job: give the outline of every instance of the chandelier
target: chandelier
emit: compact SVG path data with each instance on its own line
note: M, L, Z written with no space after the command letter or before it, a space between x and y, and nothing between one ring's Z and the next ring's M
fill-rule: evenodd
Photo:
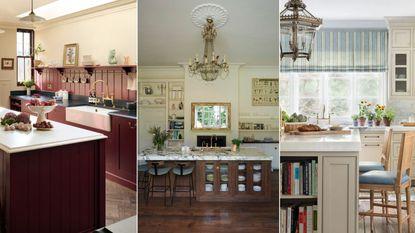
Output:
M208 82L216 80L219 77L226 78L229 72L229 66L226 61L226 57L225 55L221 61L218 55L215 55L214 48L214 40L217 35L216 27L217 27L214 23L214 18L218 19L219 26L223 26L227 20L227 12L221 6L214 4L203 4L193 9L192 14L193 22L198 26L203 27L202 34L205 43L204 46L204 54L201 60L199 60L198 54L192 59L189 60L189 66L188 66L191 76L200 78L203 80ZM201 24L204 20L205 24Z
M315 34L322 22L322 18L317 18L305 9L306 5L300 0L289 0L285 5L285 9L280 14L280 46L281 58L286 57L291 58L295 62L297 58L305 58L309 61L311 57L313 42Z

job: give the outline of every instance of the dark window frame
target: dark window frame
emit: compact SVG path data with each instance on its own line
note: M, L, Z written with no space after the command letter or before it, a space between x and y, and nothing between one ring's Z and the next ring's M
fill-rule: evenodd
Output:
M19 86L23 86L22 82L19 82L19 58L24 58L22 59L30 58L31 64L31 80L34 80L34 69L33 71L34 63L34 34L35 36L34 30L30 29L26 29L18 28L16 32L16 36L18 32L26 33L30 33L30 55L28 56L22 56L16 55L16 77L17 85ZM16 52L17 50L17 40L16 42ZM21 51L24 51L24 43L22 43L23 45L23 50Z

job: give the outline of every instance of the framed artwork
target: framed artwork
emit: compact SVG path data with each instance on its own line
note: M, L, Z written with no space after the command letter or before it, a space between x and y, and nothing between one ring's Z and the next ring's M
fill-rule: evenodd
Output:
M278 100L279 90L279 86L278 79L268 78L253 78L252 81L252 105L255 106L278 106L279 98Z
M2 58L1 61L1 69L4 70L13 70L14 68L14 59L12 58Z
M64 45L63 64L63 66L78 66L79 48L78 44L74 43L76 44L68 44Z

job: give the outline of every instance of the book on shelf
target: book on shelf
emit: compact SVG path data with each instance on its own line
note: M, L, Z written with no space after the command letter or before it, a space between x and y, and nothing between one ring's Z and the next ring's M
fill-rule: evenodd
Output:
M313 196L317 195L317 169L318 165L316 160L308 160L310 161L294 162L285 162L281 163L281 171L282 179L281 177L282 185L282 195L300 195Z
M281 233L317 233L317 219L318 215L317 210L317 205L301 205L299 206L290 206L281 208L281 220L280 227Z

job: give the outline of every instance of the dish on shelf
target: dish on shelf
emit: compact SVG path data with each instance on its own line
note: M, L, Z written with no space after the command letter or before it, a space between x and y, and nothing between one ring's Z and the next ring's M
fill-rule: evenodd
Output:
M214 178L214 174L210 173L206 175L206 180L210 182L213 182Z
M221 177L221 181L227 182L228 180L228 175L226 174L222 174Z
M221 184L221 186L220 191L224 192L228 191L228 184L224 183L226 184Z
M261 170L262 167L261 164L257 164L253 165L253 170Z
M205 167L206 165L206 170L212 170L214 166L213 164L206 164Z
M241 175L238 176L238 181L242 181L241 182L246 180L246 177Z
M238 191L243 192L247 189L246 188L245 184L239 184L238 187Z
M260 182L261 180L261 173L254 173L253 177L253 181L256 182Z
M244 164L239 164L238 166L238 170L245 170L246 169L246 165Z
M205 184L205 191L210 192L214 191L213 190L213 184Z
M257 185L253 186L253 190L256 192L259 192L263 189L262 188L261 186L255 186Z

